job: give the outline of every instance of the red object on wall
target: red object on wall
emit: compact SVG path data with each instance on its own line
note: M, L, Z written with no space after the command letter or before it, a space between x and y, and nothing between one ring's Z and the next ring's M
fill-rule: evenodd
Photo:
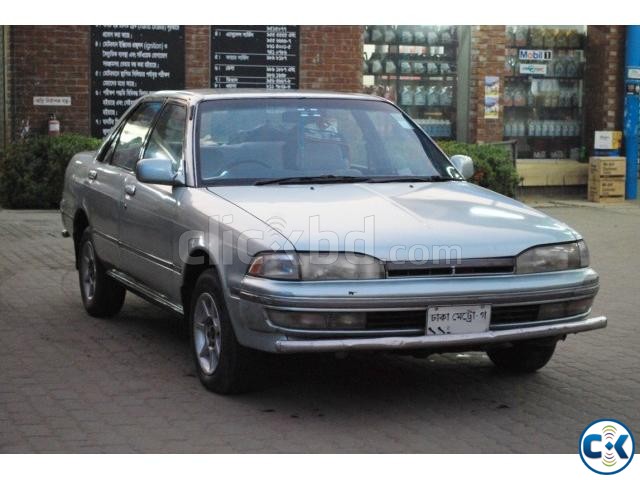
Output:
M60 121L56 118L55 114L51 114L49 117L48 126L48 135L51 136L58 136L60 133Z

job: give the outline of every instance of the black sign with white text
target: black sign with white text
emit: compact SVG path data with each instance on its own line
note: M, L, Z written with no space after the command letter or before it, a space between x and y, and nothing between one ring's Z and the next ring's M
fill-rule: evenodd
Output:
M91 30L92 93L91 98L91 112L92 135L98 137L105 136L117 120L136 99L152 91L168 89L183 89L185 85L185 55L184 27L165 25L116 25L112 26L93 26Z
M211 85L215 88L255 88L278 89L298 89L299 59L299 30L297 26L274 25L266 26L212 26L211 31Z

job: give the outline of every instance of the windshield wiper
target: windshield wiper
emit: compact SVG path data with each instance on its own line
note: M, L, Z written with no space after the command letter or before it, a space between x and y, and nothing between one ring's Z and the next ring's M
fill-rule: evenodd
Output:
M325 183L355 183L359 182L372 183L416 182L442 182L453 181L457 179L437 175L429 176L377 176L373 177L359 176L327 175L321 175L317 176L303 176L287 177L259 180L253 184L259 186L273 184L302 184Z
M367 183L382 183L405 182L442 182L453 181L456 179L441 176L437 175L431 176L388 176L372 177L367 180Z
M254 185L261 186L261 185L278 184L302 184L325 183L346 183L365 182L370 180L370 177L358 176L328 175L319 175L317 176L303 176L285 177L261 180L255 182Z

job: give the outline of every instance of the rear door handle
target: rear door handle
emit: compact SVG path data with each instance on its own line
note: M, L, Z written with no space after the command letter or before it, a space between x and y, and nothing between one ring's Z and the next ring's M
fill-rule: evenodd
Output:
M135 194L136 190L136 186L133 184L126 184L125 187L125 193L130 196L136 195Z
M97 170L89 170L87 175L90 180L94 180L97 178L97 174L98 174Z

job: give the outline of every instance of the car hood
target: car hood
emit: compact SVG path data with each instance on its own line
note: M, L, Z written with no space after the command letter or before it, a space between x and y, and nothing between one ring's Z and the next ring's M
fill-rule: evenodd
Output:
M371 255L386 261L405 260L418 260L441 257L447 248L461 258L479 258L513 256L534 245L571 241L580 237L575 231L559 221L509 198L466 182L452 181L440 183L424 183L284 185L210 187L209 191L237 205L269 226L268 230L276 230L288 239L298 251L354 251Z

